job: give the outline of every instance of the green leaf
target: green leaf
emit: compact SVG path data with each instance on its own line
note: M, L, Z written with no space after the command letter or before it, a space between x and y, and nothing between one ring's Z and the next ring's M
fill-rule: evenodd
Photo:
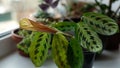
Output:
M118 29L118 26L116 22L112 19L104 15L96 13L90 12L86 13L85 13L82 18L84 20L82 21L88 24L89 24L90 27L95 31L100 34L105 35L112 35L116 33Z
M59 68L71 68L68 63L67 60L67 55L68 43L67 39L64 37L65 36L60 33L58 33L53 36L52 45L52 52L53 58L56 64Z
M25 29L20 29L18 32L19 35L25 38L29 37L31 35L32 31L24 30Z
M83 63L84 59L82 49L78 42L75 38L72 38L70 41L70 46L69 44L67 55L68 63L70 64L71 68L82 68Z
M28 54L28 48L30 47L31 41L30 37L26 37L28 38L24 38L21 42L17 44L17 48L24 52L24 53Z
M50 42L51 38L50 40L50 34L49 34L42 32L34 32L34 33L31 40L31 44L29 50L29 54L32 61L35 66L38 67L42 65L46 59L48 55L48 50L50 46Z
M92 52L97 52L102 50L102 42L99 38L96 32L93 31L86 23L80 22L76 24L78 25L77 26L75 30L76 37L79 41L81 46L86 49Z
M64 22L54 23L55 24L51 25L59 30L64 31L70 31L74 30L74 28L76 24L72 22L66 22L68 21Z

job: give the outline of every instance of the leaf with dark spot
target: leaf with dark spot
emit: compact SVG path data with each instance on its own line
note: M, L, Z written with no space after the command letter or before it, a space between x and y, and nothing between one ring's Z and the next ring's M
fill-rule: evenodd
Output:
M92 30L86 23L80 22L76 24L78 25L77 26L75 30L75 34L76 38L79 42L79 43L83 48L88 50L92 52L98 52L102 50L102 42L95 31ZM96 48L95 46L99 46L99 48ZM85 29L83 28L87 28L87 30ZM83 35L80 35L81 34ZM91 48L92 48L92 49L91 50ZM93 47L93 46L94 46L94 47Z
M97 17L96 20L100 20L102 18Z
M26 54L28 54L28 48L30 47L31 43L31 37L30 36L26 38L25 38L19 43L17 44L17 48L22 51Z
M48 51L50 47L50 39L51 39L50 34L49 34L42 32L34 32L35 35L33 35L31 40L31 44L28 51L29 51L29 54L32 61L35 66L38 67L42 65L48 56ZM46 39L49 39L48 41L44 40ZM38 42L38 40L39 40L39 41Z
M74 29L76 25L74 22L59 22L56 24L57 23L51 25L59 30L64 31L62 32L69 31L74 31Z
M115 34L118 30L118 25L114 20L109 17L102 14L90 12L86 13L84 13L82 18L84 23L86 23L96 32L103 35L111 35ZM112 28L113 27L115 28Z
M59 68L71 68L69 64L68 65L67 57L67 53L66 55L68 47L68 42L66 38L63 34L59 33L58 33L53 36L52 45L52 52L53 58L55 62L58 67Z
M68 62L71 67L72 68L82 68L84 58L83 60L83 54L82 49L78 42L75 38L71 38L70 41L70 45L68 46L67 57Z
M38 49L35 50L35 55L39 53Z
M93 41L93 44L97 44L96 41Z

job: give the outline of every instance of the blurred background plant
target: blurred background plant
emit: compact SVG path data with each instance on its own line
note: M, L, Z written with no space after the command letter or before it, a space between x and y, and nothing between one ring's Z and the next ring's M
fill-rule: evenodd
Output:
M120 11L119 13L120 7L120 3L116 11L112 10L113 4L114 3L118 1L119 0L109 0L109 1L108 5L103 3L102 4L103 0L97 1L99 0L95 0L95 4L97 8L96 8L98 12L108 16L117 21L120 19ZM116 7L117 7L117 6L116 5Z

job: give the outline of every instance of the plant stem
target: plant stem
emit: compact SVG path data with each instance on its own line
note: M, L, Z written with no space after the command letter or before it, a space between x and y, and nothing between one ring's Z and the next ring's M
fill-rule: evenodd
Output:
M112 17L115 17L118 12L120 9L120 4L118 8Z
M110 0L109 0L109 4L108 11L107 15L110 16L111 16L111 11L112 13L111 7L112 9L112 2L114 1Z
M67 33L62 32L64 33L62 34L69 37L73 37L73 36Z
M99 2L97 1L99 0L95 0L96 5L101 9L99 9L97 10L102 12L100 13L104 13L104 10L102 10L102 5L101 7L102 0Z
M64 35L68 37L74 37L72 35L64 32L57 30L59 31L55 33L57 34L58 33L62 33Z

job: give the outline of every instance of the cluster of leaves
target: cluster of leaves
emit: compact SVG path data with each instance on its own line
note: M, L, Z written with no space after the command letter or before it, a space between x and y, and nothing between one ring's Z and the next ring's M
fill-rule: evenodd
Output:
M112 9L113 3L117 2L119 0L109 0L109 5L103 4L102 1L104 0L97 1L99 0L95 0L96 4L95 2L95 6L99 7L98 12L108 16L112 18L117 21L120 17L120 11L119 13L120 8L120 4L116 11L113 11Z
M22 29L19 29L18 31L18 35L19 35L23 37L27 37L33 32L31 31L26 30Z
M84 57L83 59L83 55L82 48L83 48L91 52L98 52L102 50L102 42L97 34L98 33L104 35L112 35L117 32L118 28L117 23L116 25L115 21L108 17L100 14L94 13L85 13L84 15L83 13L82 19L81 21L76 23L68 21L66 22L60 22L52 23L52 25L47 25L49 26L44 25L41 23L34 22L28 19L22 19L22 21L20 23L21 28L23 28L29 30L34 30L31 36L28 38L25 38L22 42L18 44L19 49L23 50L26 53L28 53L32 61L36 67L38 67L42 65L45 61L47 58L49 54L49 49L51 49L51 54L53 57L53 59L56 64L59 68L82 68ZM72 31L74 32L73 36L65 32L68 31ZM34 32L35 31L41 31L39 32ZM48 32L50 33L45 33ZM29 42L28 40L29 39Z

